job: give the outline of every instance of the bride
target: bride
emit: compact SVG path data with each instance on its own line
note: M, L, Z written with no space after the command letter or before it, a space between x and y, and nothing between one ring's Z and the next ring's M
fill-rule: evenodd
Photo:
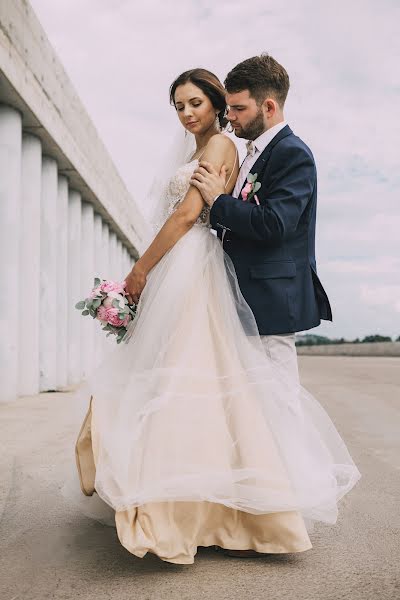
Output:
M150 552L171 563L191 564L199 546L218 546L224 549L262 553L302 552L312 547L309 536L314 522L336 523L338 501L354 486L360 475L333 423L319 403L265 354L254 317L241 293L231 261L209 226L209 209L189 180L202 157L219 170L225 168L227 194L233 190L238 171L238 155L234 143L221 132L226 107L224 88L216 76L202 68L183 73L171 86L171 101L188 138L195 141L193 153L175 164L155 210L156 236L127 278L128 289L139 306L123 342L110 353L85 384L90 404L75 446L81 490L90 497L94 492L115 511L115 524L121 544L138 558Z

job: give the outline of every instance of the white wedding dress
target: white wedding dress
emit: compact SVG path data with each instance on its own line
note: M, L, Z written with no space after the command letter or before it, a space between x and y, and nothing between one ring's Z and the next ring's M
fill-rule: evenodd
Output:
M115 523L120 541L130 552L142 558L149 550L168 562L192 563L198 546L217 545L233 549L252 549L262 552L298 552L311 548L307 529L315 521L336 523L338 501L356 484L360 474L333 423L318 402L265 355L253 315L240 292L232 263L209 226L209 209L205 208L193 228L170 249L150 273L125 341L114 348L83 388L91 402L76 445L77 464L82 490L89 496L95 491L115 512ZM190 177L198 162L194 160L179 168L169 183L167 216L173 212L188 190Z

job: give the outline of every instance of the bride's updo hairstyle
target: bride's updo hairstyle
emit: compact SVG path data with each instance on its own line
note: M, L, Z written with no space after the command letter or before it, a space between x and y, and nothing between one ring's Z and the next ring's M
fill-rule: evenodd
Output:
M208 98L215 109L218 113L218 118L221 128L224 129L228 123L228 121L225 116L226 107L227 107L225 99L225 90L222 84L216 75L206 69L200 68L190 70L186 71L176 78L170 87L170 101L171 105L175 106L175 93L178 86L183 85L189 82L198 87Z

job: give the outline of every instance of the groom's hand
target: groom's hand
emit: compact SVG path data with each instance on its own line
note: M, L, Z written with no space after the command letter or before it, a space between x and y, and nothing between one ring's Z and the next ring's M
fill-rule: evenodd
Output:
M226 166L222 165L220 172L218 173L212 165L205 161L201 161L198 168L194 172L189 182L199 190L205 202L211 207L216 197L225 192L226 176Z

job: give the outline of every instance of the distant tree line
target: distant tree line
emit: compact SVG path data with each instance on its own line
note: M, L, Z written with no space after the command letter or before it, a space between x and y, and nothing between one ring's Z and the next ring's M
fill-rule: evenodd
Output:
M323 336L316 335L312 334L306 334L297 337L296 342L297 346L326 345L330 344L363 343L388 342L397 341L395 342L400 342L400 335L394 340L389 336L383 336L378 334L365 336L363 339L358 338L351 340L347 340L344 338L339 338L333 339Z

